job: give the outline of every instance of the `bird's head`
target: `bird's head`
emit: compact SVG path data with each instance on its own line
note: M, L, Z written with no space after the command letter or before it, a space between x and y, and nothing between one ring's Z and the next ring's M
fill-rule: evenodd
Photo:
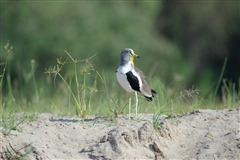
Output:
M133 50L129 48L125 48L122 52L121 54L121 58L125 61L129 61L133 64L131 65L134 65L134 58L140 58L140 56L135 53L134 52Z

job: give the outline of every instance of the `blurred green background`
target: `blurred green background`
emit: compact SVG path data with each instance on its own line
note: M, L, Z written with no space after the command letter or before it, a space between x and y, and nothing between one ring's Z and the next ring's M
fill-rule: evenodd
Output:
M125 93L118 83L115 77L115 71L119 64L119 57L122 50L129 47L142 57L135 60L135 65L144 72L150 81L155 78L160 79L166 88L174 90L173 95L194 85L200 88L202 97L207 97L211 96L216 88L223 67L224 59L227 58L227 63L224 71L223 78L227 78L230 82L236 84L236 91L239 86L240 68L240 48L239 1L186 1L149 1L74 1L70 2L64 1L2 1L1 4L1 75L3 72L3 68L6 61L7 52L3 47L8 43L13 46L10 59L8 62L6 76L4 76L3 89L2 95L7 95L10 88L14 96L20 98L27 97L28 101L32 101L32 97L35 93L36 89L44 95L41 96L52 98L56 89L51 79L44 72L50 66L55 66L57 57L65 60L68 56L63 52L66 50L70 53L74 59L82 60L95 54L97 54L92 63L97 71L104 72L109 90ZM71 68L62 71L62 75L66 75ZM7 80L11 81L11 87L7 87ZM88 78L89 84L91 84L91 78ZM61 90L61 86L57 87Z

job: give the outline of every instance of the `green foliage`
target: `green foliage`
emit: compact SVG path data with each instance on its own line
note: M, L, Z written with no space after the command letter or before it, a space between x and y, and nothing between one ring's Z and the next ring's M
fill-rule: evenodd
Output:
M111 2L98 1L94 2L36 2L20 3L16 4L12 2L3 2L2 4L4 9L2 14L3 18L3 27L5 31L2 36L3 37L2 44L9 40L15 47L15 52L12 63L19 64L22 70L17 69L17 66L14 66L10 69L19 72L29 67L27 63L34 59L38 65L36 72L37 78L44 79L43 70L54 63L56 57L63 57L63 51L67 49L71 51L73 57L77 57L79 59L83 59L89 55L98 54L95 60L94 67L104 71L113 74L119 62L119 55L122 49L129 47L133 48L144 60L140 68L145 72L152 70L153 75L159 77L167 77L163 79L168 80L172 78L172 73L178 72L180 67L176 67L169 65L169 61L183 66L182 73L184 76L189 73L188 64L181 56L179 51L174 44L172 44L165 39L157 36L154 31L155 25L155 19L161 7L161 2L156 1L151 3L145 2ZM151 68L153 63L156 68ZM137 65L141 62L136 62Z
M154 114L153 117L153 128L156 130L158 130L158 127L161 127L162 123L162 121L160 119L160 115L158 114Z
M153 104L145 101L143 97L139 96L139 112L148 112L162 114L175 112L179 113L198 108L214 108L235 107L239 105L239 84L230 80L225 80L224 74L228 65L221 66L222 74L206 67L201 73L196 68L204 66L202 57L210 57L210 52L216 51L217 55L223 56L228 47L226 45L231 34L238 36L237 23L230 23L238 16L234 4L216 2L206 3L182 3L166 1L129 1L98 1L90 2L86 1L58 2L19 2L3 1L2 6L2 34L1 49L0 64L1 69L0 76L0 113L13 111L18 112L35 112L28 118L34 120L39 112L52 112L56 115L63 115L76 114L83 117L98 114L113 117L119 114L127 113L128 100L124 90L118 84L115 75L115 70L118 66L120 51L126 47L130 47L142 57L135 61L135 65L145 73L152 88L157 90L158 94ZM206 95L213 95L209 98L216 98L216 91L222 87L218 82L222 82L225 93L223 104L206 100ZM192 94L191 90L186 90L187 84L200 86L201 92L193 98L187 96ZM46 72L54 76L53 80L43 72L47 68ZM226 12L218 9L218 5ZM185 53L190 53L188 59ZM67 49L72 52L63 52ZM76 59L83 59L82 62ZM214 77L218 77L213 82ZM97 54L94 58L90 57ZM57 65L55 63L57 57ZM90 62L94 59L94 63Z
M225 58L223 66L221 72L217 85L215 90L214 93L213 97L216 98L217 92L219 88L221 81L223 78L223 74L226 66L227 60L227 58ZM226 84L225 87L227 87Z
M240 99L240 91L236 91L237 86L235 85L238 85L238 88L240 88L240 80L239 78L238 84L233 83L233 82L227 79L223 79L222 82L223 80L224 87L223 85L221 90L222 92L222 99L224 104L226 104L226 107L231 108L233 108L238 105L238 103Z
M2 64L3 67L2 73L0 75L0 99L2 102L3 96L3 92L4 78L6 75L7 74L7 86L9 90L9 95L11 95L11 89L12 91L10 76L9 72L7 73L6 73L6 69L8 64L12 57L12 52L13 46L10 46L9 41L4 47L4 48L6 52L6 54L3 54L5 61L6 62L2 62L1 66Z
M5 49L2 57L6 60L1 62L2 66L3 64L3 69L1 73L0 74L0 112L2 115L5 111L10 112L14 111L15 112L22 112L26 111L26 109L29 111L39 112L41 107L41 104L45 102L41 96L42 92L41 84L40 86L40 81L36 81L35 74L35 73L37 66L36 61L32 60L31 59L30 66L28 70L29 71L21 70L18 73L19 77L22 77L19 79L15 80L16 76L15 78L11 73L12 62L13 52L13 47L9 42L5 45L4 49ZM22 78L23 82L25 83L21 85L18 83L21 83L21 78ZM40 100L41 97L41 102Z
M153 110L152 111L150 111L156 115L168 114L167 115L171 114L180 113L185 113L188 111L193 110L197 108L203 108L207 106L206 100L201 97L199 88L193 86L190 89L182 91L179 93L178 94L174 93L173 93L172 89L166 89L162 82L160 80L156 79L156 81L158 88L157 90L159 90L157 97L153 106ZM177 95L172 95L175 94Z
M77 59L73 59L73 57L66 51L64 52L67 54L71 61L69 62L67 58L65 61L61 61L61 59L57 59L57 65L48 69L46 69L45 73L51 75L53 75L54 79L54 83L57 76L61 79L64 84L66 85L71 97L73 98L74 103L76 107L76 115L80 116L84 118L85 118L87 114L91 113L92 109L91 102L93 93L97 92L96 85L96 78L94 82L91 86L87 86L87 85L86 79L90 72L95 70L94 69L91 60L97 55L93 55L92 57L79 61ZM62 74L60 73L62 69L66 64L74 64L74 69L72 73L71 70L68 74L71 76L64 78ZM76 65L80 62L82 62L86 63L82 67L81 74L83 78L82 82L79 81L79 75L78 71L79 65ZM74 79L74 84L72 83L72 79ZM76 88L75 93L73 88Z
M1 131L4 135L9 135L13 129L14 130L21 132L20 131L22 130L19 127L19 125L23 123L26 120L20 116L18 116L13 112L3 112L1 115L1 120L0 127L2 128Z
M240 34L238 19L239 19L239 1L192 1L186 2L180 1L176 2L168 1L163 1L164 6L162 10L159 14L159 19L162 19L157 24L158 32L170 39L177 47L180 50L181 54L188 58L191 64L192 71L187 79L189 86L193 84L198 86L202 89L202 93L206 98L208 95L212 96L212 92L219 86L218 80L221 73L221 69L225 58L229 59L224 71L223 78L225 77L231 78L236 84L240 75L240 74L237 68L239 68L240 58L239 50ZM181 66L180 70L184 70ZM209 97L214 99L216 97Z

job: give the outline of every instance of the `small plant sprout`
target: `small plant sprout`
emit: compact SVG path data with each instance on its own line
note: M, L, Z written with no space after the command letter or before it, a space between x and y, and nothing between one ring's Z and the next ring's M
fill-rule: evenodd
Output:
M34 152L34 147L32 147L32 143L28 144L25 146L19 149L12 148L14 147L9 143L9 147L6 146L5 149L5 156L7 159L20 160L25 158L30 154ZM30 148L27 152L23 153L20 151L25 150L27 149L25 148L29 148L30 146Z
M2 133L7 136L8 135L10 134L12 130L15 130L20 132L21 130L19 126L25 121L24 117L18 116L17 116L13 113L12 112L8 113L3 112L2 114L0 126L2 126Z

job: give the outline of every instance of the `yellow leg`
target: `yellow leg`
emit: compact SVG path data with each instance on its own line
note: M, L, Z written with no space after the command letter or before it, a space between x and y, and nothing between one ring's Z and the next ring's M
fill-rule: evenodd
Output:
M129 97L129 119L130 121L131 108L131 97Z
M136 114L137 116L138 108L138 97L137 92L135 92L136 102Z

